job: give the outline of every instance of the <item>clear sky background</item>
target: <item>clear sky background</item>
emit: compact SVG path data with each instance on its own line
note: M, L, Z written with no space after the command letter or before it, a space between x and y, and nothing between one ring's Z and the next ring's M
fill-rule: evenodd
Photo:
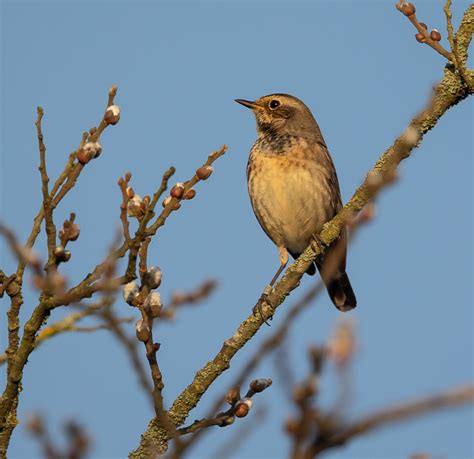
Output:
M41 201L37 146L34 127L37 104L45 108L44 131L50 174L56 175L79 142L82 132L100 121L110 84L118 84L117 102L122 108L121 122L103 135L103 155L86 169L77 186L55 213L58 225L74 210L82 230L79 240L71 246L73 257L64 270L72 283L79 280L104 256L119 224L120 193L115 181L127 170L133 171L133 186L140 195L151 194L158 187L163 171L172 164L177 168L176 181L187 180L213 149L228 143L230 151L216 163L212 179L198 186L197 197L173 214L151 247L149 261L162 267L165 276L160 290L165 300L176 289L192 289L208 278L216 278L221 286L205 304L181 311L176 321L159 327L157 339L163 344L158 356L165 377L165 398L169 404L246 317L278 264L278 253L257 224L248 200L245 173L248 152L256 136L253 116L232 99L252 99L274 92L292 93L306 102L318 120L336 165L344 199L348 199L375 161L426 102L432 86L442 77L443 57L415 41L413 27L394 7L395 0L375 1L251 2L224 2L2 1L2 72L1 217L25 240ZM472 248L473 100L452 108L401 168L400 181L378 200L376 221L360 233L349 253L348 270L358 298L358 309L349 315L356 321L359 349L352 371L353 405L349 414L353 417L383 406L466 383L473 378ZM20 423L11 441L10 458L39 458L38 446L28 435L23 422L32 412L43 412L59 437L61 422L73 417L85 425L93 440L92 458L122 458L136 446L153 413L121 348L108 332L83 335L68 333L48 341L30 357L25 373L19 412ZM405 458L420 450L436 457L465 458L474 456L472 406L439 413L374 432L326 454L326 458ZM274 386L256 399L256 406L265 406L267 414L234 456L240 458L286 458L289 443L281 424L292 411L271 358L251 376L273 378ZM307 375L306 347L324 342L340 315L324 294L302 315L291 332L287 363L298 380ZM274 318L272 329L263 327L255 340L236 357L229 372L207 394L189 421L204 415L257 345L280 323L285 309L316 281L307 276ZM250 416L229 428L212 430L191 454L192 458L207 458L243 424L252 421ZM419 19L441 30L446 47L443 1L416 1ZM338 392L330 367L322 381L321 403L328 405ZM6 299L2 300L1 347L6 343ZM27 318L35 304L35 295L28 293L21 318ZM453 10L456 26L468 2L456 0ZM0 266L13 271L12 259L2 245ZM119 301L116 308L125 316L135 312ZM53 321L70 312L58 310L52 316ZM38 241L44 254L44 238Z

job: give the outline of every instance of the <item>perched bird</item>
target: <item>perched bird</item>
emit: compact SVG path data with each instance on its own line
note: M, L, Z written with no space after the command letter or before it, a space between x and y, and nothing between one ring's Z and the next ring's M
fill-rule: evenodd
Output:
M272 286L288 262L288 253L294 258L298 257L319 234L324 224L332 218L342 207L339 185L334 165L318 125L308 107L296 97L285 94L271 94L254 101L235 99L238 103L251 109L256 117L258 137L251 150L247 168L248 189L252 206L258 221L265 232L279 250L280 267L269 285ZM346 272L346 235L344 231L336 242L330 246L323 258L317 260L316 265L333 303L340 311L348 311L356 307L356 299ZM307 270L308 275L313 275L316 271L314 263Z

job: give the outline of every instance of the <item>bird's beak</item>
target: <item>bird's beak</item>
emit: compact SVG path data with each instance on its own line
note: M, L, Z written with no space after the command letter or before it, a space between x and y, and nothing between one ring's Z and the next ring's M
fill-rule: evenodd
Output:
M235 103L236 102L244 106L252 109L253 110L263 108L259 105L254 101L250 101L242 99L235 99Z

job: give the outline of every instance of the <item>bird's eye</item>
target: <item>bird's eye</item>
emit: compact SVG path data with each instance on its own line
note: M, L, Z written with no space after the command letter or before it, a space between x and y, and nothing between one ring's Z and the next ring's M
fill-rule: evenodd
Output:
M275 99L270 101L269 106L271 109L275 109L277 108L282 104L277 100Z

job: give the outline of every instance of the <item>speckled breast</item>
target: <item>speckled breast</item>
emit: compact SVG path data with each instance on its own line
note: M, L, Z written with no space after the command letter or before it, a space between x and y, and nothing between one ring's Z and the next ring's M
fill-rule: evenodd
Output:
M285 247L293 253L299 254L308 246L312 235L319 232L323 224L335 215L335 204L340 200L337 179L332 177L334 168L327 152L329 167L321 152L314 150L320 148L317 144L312 146L302 139L294 142L285 151L274 153L269 148L262 148L261 142L257 141L251 152L247 171L248 179L248 188L252 206L259 223L267 234L277 246Z

